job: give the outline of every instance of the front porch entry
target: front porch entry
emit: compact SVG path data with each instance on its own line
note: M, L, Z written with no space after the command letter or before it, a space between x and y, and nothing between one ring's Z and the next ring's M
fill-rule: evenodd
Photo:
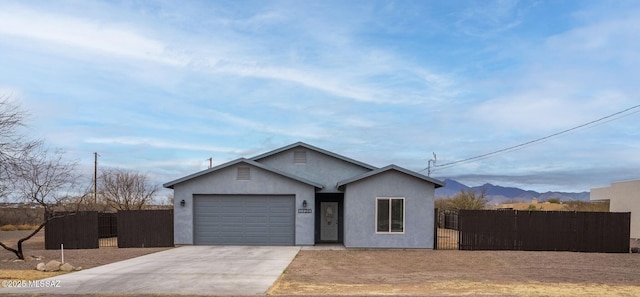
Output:
M315 243L343 243L343 207L344 193L317 193L315 197Z

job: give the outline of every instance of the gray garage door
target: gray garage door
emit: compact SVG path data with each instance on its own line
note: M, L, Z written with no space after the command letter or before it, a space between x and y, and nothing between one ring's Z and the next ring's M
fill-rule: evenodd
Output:
M194 241L196 245L294 245L294 196L265 196L213 195L195 195L194 200Z

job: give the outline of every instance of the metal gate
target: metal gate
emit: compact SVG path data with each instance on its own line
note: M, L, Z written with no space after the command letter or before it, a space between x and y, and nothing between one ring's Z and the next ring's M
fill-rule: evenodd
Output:
M459 237L458 210L445 210L435 209L434 249L440 250L455 250L459 249Z

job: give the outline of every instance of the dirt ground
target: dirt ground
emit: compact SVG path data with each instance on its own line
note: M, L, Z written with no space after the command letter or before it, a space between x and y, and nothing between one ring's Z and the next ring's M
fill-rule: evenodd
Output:
M478 251L385 250L351 250L335 251L302 250L268 293L274 295L376 295L467 296L471 295L494 296L640 296L640 254L607 254L560 252Z
M34 237L23 243L23 249L26 259L25 261L17 260L15 254L0 247L0 279L23 279L29 275L34 274L30 272L40 273L45 277L51 276L35 270L36 265L41 262L47 262L50 260L56 260L61 261L61 254L60 250L44 250L44 231L42 230ZM65 262L69 263L76 267L81 267L85 269L94 267L168 249L169 248L127 248L108 247L96 249L81 249L77 250L67 249L64 252ZM33 231L0 231L0 241L15 249L18 239L23 237ZM21 272L17 270L28 270L29 273ZM34 259L38 257L42 258L40 260Z
M383 250L302 250L268 293L272 295L408 295L431 296L640 296L640 254L611 254L556 252L480 251ZM44 250L44 237L43 232L25 243L25 255L30 256L41 256L42 260L17 261L14 254L0 249L0 279L24 279L39 272L33 270L36 264L53 259L60 260L60 250ZM65 261L84 268L90 268L163 250L168 248L121 249L115 248L101 248L84 250L65 250ZM25 231L1 231L0 240L13 246L15 242ZM42 275L43 279L52 275Z

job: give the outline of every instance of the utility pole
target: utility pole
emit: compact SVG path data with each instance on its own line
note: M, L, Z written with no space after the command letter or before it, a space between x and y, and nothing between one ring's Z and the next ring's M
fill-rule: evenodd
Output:
M437 160L435 152L433 152L433 159L428 160L428 175L426 175L430 177L431 171L432 171L431 169L432 163L435 166Z
M99 156L97 152L94 152L94 205L97 205L97 168L98 156Z

